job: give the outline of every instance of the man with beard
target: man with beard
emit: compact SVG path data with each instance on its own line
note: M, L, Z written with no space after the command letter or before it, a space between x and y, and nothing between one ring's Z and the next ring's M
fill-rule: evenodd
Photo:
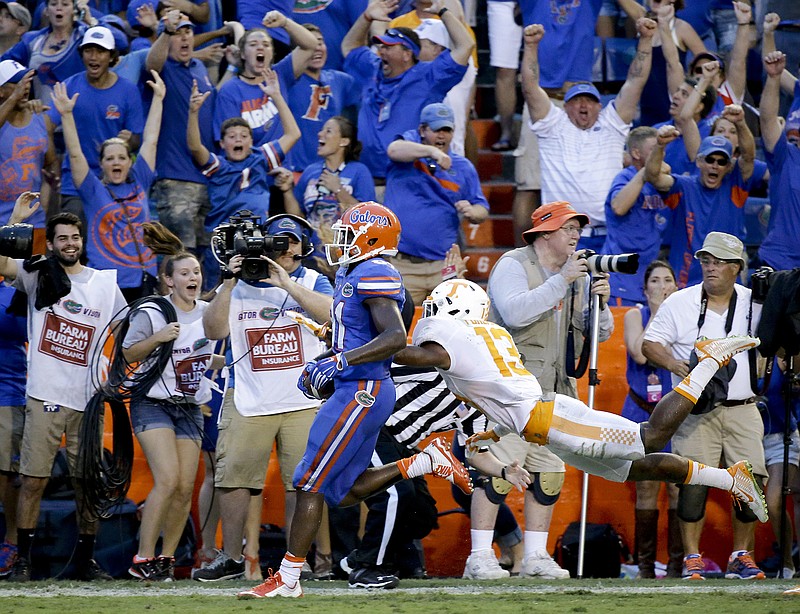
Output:
M77 579L88 581L110 578L93 559L94 544L98 523L92 512L83 507L82 482L77 461L80 431L84 410L101 376L100 362L91 359L104 343L113 316L125 308L126 302L116 283L116 270L102 271L83 266L80 261L84 249L80 221L74 214L63 212L51 218L46 225L47 247L51 254L48 258L23 261L0 256L0 275L14 280L13 287L27 294L28 337L28 371L25 423L19 469L21 480L17 512L17 532L18 556L10 576L11 581L23 582L31 580L31 553L41 501L62 436L66 435L67 456L76 494L79 535L73 558L77 568ZM38 193L26 192L18 198L10 223L25 221L38 207Z
M727 138L720 136L708 136L702 140L695 162L699 171L697 175L687 176L671 173L668 165L663 165L664 151L668 144L676 140L680 134L674 126L667 125L659 128L656 145L648 157L645 167L645 180L657 188L668 208L673 209L670 256L669 261L676 273L679 288L699 282L702 277L700 263L692 256L699 250L709 232L716 230L742 238L744 233L744 205L749 193L755 158L755 144L753 139L741 139L738 164L732 165L733 146Z

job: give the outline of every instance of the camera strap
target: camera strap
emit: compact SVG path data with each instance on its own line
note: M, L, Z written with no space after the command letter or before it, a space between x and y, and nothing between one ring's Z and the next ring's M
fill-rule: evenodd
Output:
M747 351L750 382L751 388L754 393L758 393L758 385L756 369L755 350L753 349ZM737 301L737 293L734 287L729 303L725 326L725 332L727 336L731 332ZM698 330L697 337L699 338L700 334L700 330L704 324L707 310L708 296L704 288L702 288L700 311L697 324ZM748 317L748 327L747 334L751 334L752 310L752 299L751 299Z
M725 326L725 332L727 336L732 330L733 319L735 314L737 295L735 288L734 289L730 299L727 312L727 316ZM708 296L704 288L702 288L700 311L697 323L698 332L697 337L699 338L700 334L700 330L704 324L707 312Z
M575 305L574 305L577 292L576 281L571 284L571 291L567 338L566 353L566 372L569 377L573 377L579 379L584 375L588 367L590 347L591 329L592 318L589 316L586 330L583 336L584 341L577 366L575 363L575 330L572 321Z

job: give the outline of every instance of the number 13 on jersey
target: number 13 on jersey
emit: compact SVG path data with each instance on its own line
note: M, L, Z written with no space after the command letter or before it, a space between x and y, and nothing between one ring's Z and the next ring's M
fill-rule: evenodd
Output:
M497 326L473 326L473 330L482 337L496 366L503 377L511 377L515 375L528 376L532 375L524 367L519 353L510 334L504 328Z

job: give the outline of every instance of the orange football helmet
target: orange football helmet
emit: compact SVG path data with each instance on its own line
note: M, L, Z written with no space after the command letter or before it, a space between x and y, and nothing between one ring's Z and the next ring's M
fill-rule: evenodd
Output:
M391 210L376 202L370 201L359 204L346 211L338 221L332 225L333 242L325 245L327 261L332 265L348 265L381 255L392 256L396 255L401 229L399 220Z

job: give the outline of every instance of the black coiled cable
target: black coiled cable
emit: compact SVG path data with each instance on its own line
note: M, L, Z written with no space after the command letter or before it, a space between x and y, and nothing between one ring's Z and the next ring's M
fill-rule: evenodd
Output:
M83 480L83 495L85 507L101 518L109 518L113 509L124 502L131 480L134 448L131 425L126 405L143 399L154 384L158 381L171 359L173 345L172 341L159 345L135 367L125 359L122 345L130 327L131 320L136 313L144 309L154 309L160 311L168 324L178 321L174 306L165 297L151 296L134 301L114 332L114 345L106 383L95 382L96 391L87 405L81 427L78 464ZM106 405L110 407L112 420L113 452L103 447L103 421ZM102 348L98 348L92 359L92 372L97 374L96 361L103 360Z

